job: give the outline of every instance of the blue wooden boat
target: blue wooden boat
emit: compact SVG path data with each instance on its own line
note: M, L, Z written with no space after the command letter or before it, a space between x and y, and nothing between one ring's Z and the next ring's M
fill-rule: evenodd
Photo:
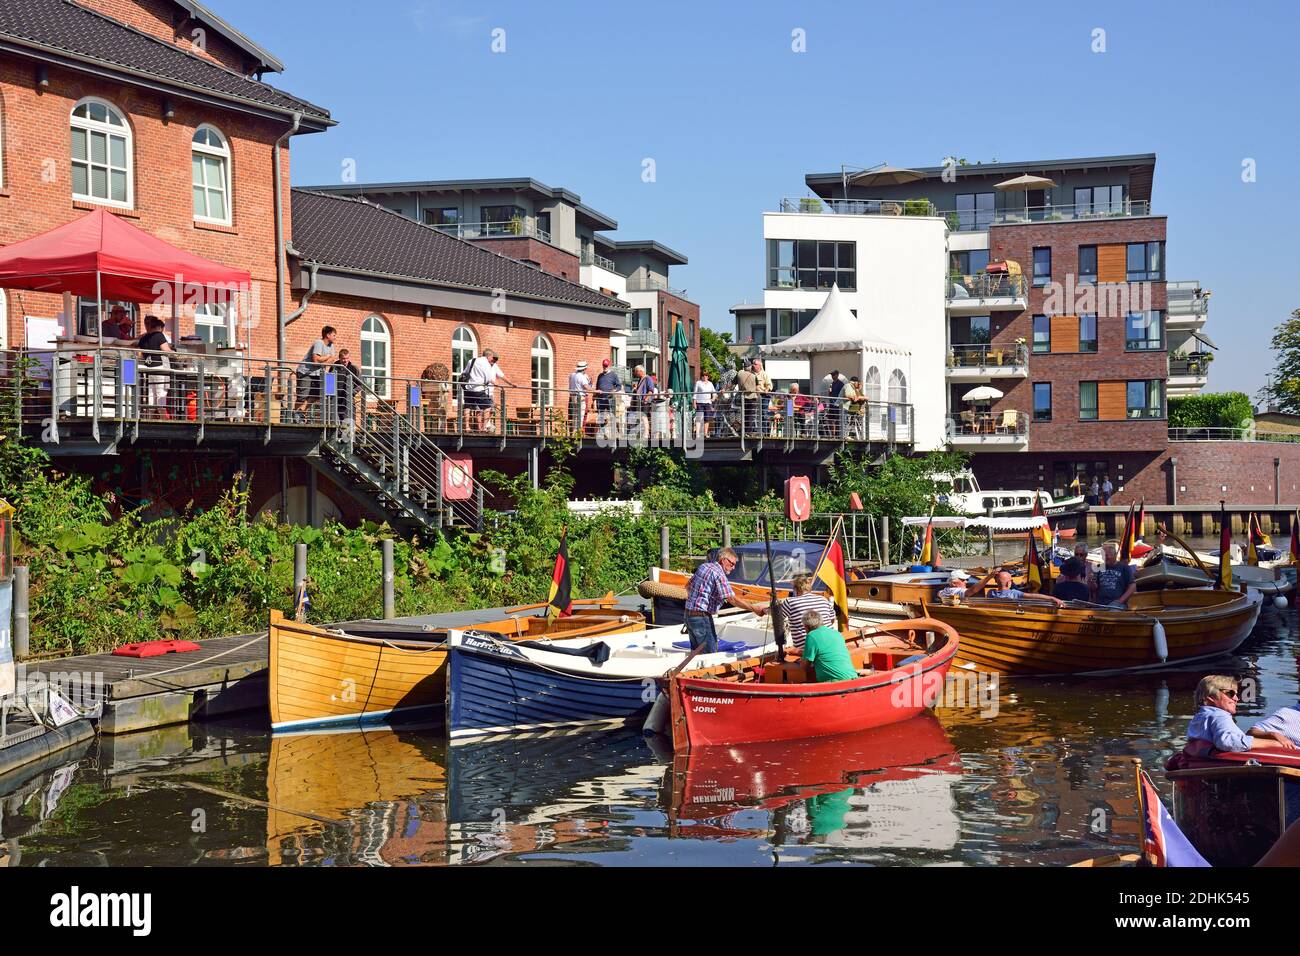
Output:
M670 626L635 633L520 643L505 642L497 635L471 631L452 631L448 640L449 654L446 717L448 737L452 745L469 739L521 733L544 734L597 726L615 726L644 719L658 695L658 680L680 665L689 655L689 644L680 627ZM687 668L718 666L775 651L769 619L741 613L723 614L718 617L719 653L696 655Z

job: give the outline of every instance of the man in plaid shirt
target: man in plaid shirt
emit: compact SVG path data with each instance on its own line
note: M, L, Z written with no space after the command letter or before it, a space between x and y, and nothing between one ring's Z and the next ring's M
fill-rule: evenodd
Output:
M725 602L762 616L766 608L752 604L735 593L727 577L738 564L738 556L732 548L724 548L719 553L716 561L706 562L696 569L689 583L685 608L685 623L693 649L702 647L702 653L713 653L717 651L717 637L713 616Z

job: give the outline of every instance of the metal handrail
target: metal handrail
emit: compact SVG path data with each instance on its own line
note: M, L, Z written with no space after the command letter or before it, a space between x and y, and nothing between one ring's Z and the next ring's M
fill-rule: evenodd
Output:
M658 279L652 276L644 276L642 277L629 277L626 288L628 292L651 291L664 291L680 298L686 298L687 290L670 286L666 281Z
M490 238L534 238L574 255L580 257L580 250L575 250L556 240L551 232L540 228L531 218L518 220L467 222L440 224L432 225L437 230L461 239L470 240Z
M1023 206L978 210L944 210L941 214L946 220L951 231L983 231L991 225L1030 222L1044 222L1111 218L1150 215L1150 201L1125 199L1120 205L1106 204L1102 207L1092 204L1075 204L1069 203Z
M779 211L783 213L870 216L935 216L939 214L934 204L928 199L825 199L817 197L782 197L779 203Z
M1237 441L1293 443L1300 442L1300 434L1259 431L1254 426L1245 428L1223 427L1169 427L1168 432L1169 441Z
M588 248L580 257L581 264L586 265L593 265L614 273L618 274L614 261L596 253L592 249Z
M997 344L993 343L951 343L947 359L947 368L994 367L1010 367L1027 366L1029 353L1026 343Z
M973 417L964 417L960 415L949 415L946 419L947 432L951 436L995 437L1004 436L1026 436L1028 431L1028 413L1016 409L1013 423L1007 423L1007 412L992 417L989 413L974 413Z
M949 302L956 302L989 298L1026 298L1028 285L1024 275L990 274L982 273L973 275L949 275L945 281L945 293Z

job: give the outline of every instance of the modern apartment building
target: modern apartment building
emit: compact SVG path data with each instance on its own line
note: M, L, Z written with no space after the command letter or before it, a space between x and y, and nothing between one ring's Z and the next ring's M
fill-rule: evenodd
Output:
M775 343L798 332L811 318L833 284L838 284L868 333L912 352L912 381L897 384L893 396L914 404L916 449L947 447L973 454L976 471L987 485L1039 486L1064 491L1074 478L1109 474L1118 488L1168 454L1167 396L1193 393L1205 384L1206 350L1214 347L1203 331L1207 296L1196 283L1166 283L1166 219L1152 208L1155 154L1134 155L810 174L805 181L814 196L783 200L778 210L764 214L766 268L763 308L735 306L737 342ZM867 386L889 390L888 381Z
M686 256L654 240L617 240L605 234L618 228L617 221L583 203L579 195L563 187L553 187L530 178L503 178L333 185L308 188L321 193L360 196L421 223L627 302L631 308L627 327L610 333L610 357L616 366L629 368L639 363L655 374L665 369L669 338L676 321L685 323L691 347L691 373L698 371L699 306L670 284L670 267L688 264Z

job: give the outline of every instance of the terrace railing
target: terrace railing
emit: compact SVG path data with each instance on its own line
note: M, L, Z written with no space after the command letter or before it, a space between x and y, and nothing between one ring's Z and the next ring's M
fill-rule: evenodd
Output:
M1027 366L1029 353L1027 345L1023 343L999 344L954 344L950 346L947 361L948 368L995 367L1010 367Z
M1005 298L1022 299L1026 297L1028 286L1025 275L989 274L963 275L952 274L945 280L945 294L950 303L970 299Z
M779 211L783 213L794 213L828 215L879 216L935 216L939 214L934 204L926 199L893 200L889 199L824 199L816 197L785 197L779 201Z
M946 210L942 213L951 231L983 231L992 225L1031 222L1045 222L1111 218L1150 215L1150 202L1145 200L1125 200L1121 203L1085 204L1057 204L1026 206L1014 206L1006 208L969 210Z

